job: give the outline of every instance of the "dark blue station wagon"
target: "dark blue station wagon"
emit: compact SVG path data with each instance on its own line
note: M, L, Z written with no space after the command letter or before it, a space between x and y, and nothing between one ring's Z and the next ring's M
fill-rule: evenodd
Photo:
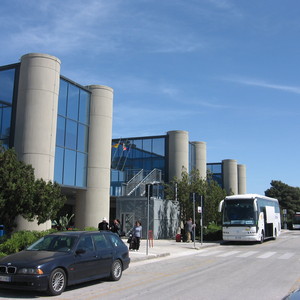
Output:
M25 250L5 257L0 260L0 288L46 291L51 295L58 295L62 293L67 286L102 278L109 278L114 281L120 280L123 271L129 267L130 260L127 246L124 243L116 234L108 231L69 231L50 234L40 239Z

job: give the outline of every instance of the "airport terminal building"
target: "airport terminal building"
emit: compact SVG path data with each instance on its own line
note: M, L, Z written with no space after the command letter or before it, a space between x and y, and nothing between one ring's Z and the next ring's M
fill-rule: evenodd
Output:
M206 163L206 142L189 141L188 131L179 130L170 131L161 136L124 138L112 140L113 89L102 85L94 84L83 86L63 76L60 72L61 63L59 59L47 54L31 53L22 56L20 62L0 67L0 141L6 147L14 147L20 160L32 165L35 170L36 178L58 182L67 197L66 211L75 214L75 227L82 229L86 227L96 227L103 217L119 217L115 199L124 197L137 198L144 197L143 188L146 183L170 182L175 176L180 178L183 168L188 171L197 168L204 179L208 169L223 188L234 193L246 193L246 167L231 159L226 159L221 162ZM41 225L18 218L18 229L37 229L42 230L51 228L51 221Z

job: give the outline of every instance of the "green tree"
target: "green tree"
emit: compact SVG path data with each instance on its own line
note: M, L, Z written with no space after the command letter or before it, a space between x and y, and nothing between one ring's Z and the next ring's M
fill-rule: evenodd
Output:
M300 211L300 188L298 187L293 187L286 184L280 181L273 180L272 182L271 180L271 187L264 192L266 196L278 199L281 208L283 209L287 209L288 217L289 221L291 219L294 213Z
M4 225L7 231L11 231L15 226L15 218L19 215L23 216L26 220L31 221L36 217L39 225L40 224L55 217L57 213L64 204L66 199L61 193L60 187L57 183L47 182L41 179L35 180L34 171L31 165L27 165L23 162L18 160L14 149L6 149L2 146L0 146L0 219L1 225Z
M192 194L203 195L203 225L206 226L210 223L213 222L217 224L220 220L220 215L218 212L218 206L220 201L225 198L226 192L213 180L209 174L207 180L200 177L199 170L192 170L189 175L184 169L182 173L181 179L175 178L170 184L166 185L165 194L166 192L166 198L172 200L176 198L175 192L175 186L177 186L177 203L180 213L180 217L181 221L185 221L188 218L193 216L193 203ZM200 215L196 212L196 223L200 222L199 221ZM200 205L199 201L197 201L196 206Z

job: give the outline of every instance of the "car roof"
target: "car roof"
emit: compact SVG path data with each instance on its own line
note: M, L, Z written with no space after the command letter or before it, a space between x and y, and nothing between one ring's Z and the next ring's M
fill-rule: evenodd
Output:
M54 235L69 236L80 236L94 234L111 234L111 232L107 231L74 231L71 230L67 231L60 231L51 233L50 235Z

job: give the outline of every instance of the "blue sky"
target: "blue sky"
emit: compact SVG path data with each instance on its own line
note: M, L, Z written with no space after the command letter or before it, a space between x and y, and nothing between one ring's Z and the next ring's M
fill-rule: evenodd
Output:
M83 85L94 84L108 85L114 89L114 104L113 137L160 135L170 130L188 130L191 141L206 141L208 162L219 162L224 159L234 159L247 166L247 192L263 194L270 186L271 180L280 180L292 186L300 186L300 17L300 0L263 0L126 0L1 0L0 21L0 35L1 45L0 66L17 62L22 55L31 52L47 53L58 57L62 61L61 74Z

